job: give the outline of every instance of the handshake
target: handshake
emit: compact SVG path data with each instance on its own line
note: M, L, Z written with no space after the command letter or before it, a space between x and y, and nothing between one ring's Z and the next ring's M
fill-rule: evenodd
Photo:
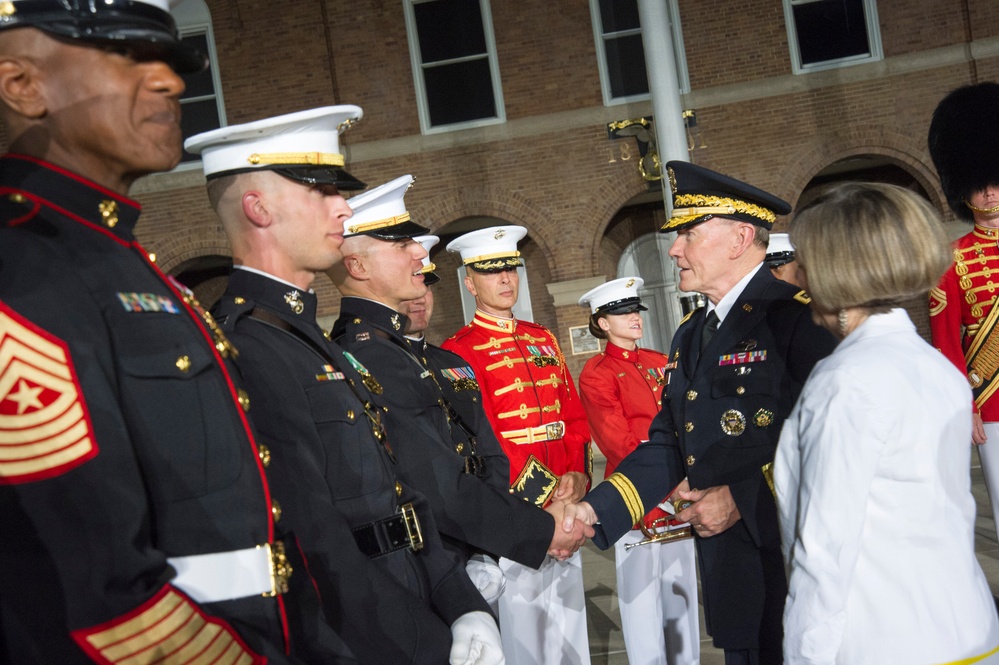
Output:
M544 509L555 519L555 530L548 553L561 561L566 560L584 544L587 538L592 538L595 532L592 525L598 520L589 505L580 501L586 492L587 477L583 474L576 472L568 472L561 477L550 504Z

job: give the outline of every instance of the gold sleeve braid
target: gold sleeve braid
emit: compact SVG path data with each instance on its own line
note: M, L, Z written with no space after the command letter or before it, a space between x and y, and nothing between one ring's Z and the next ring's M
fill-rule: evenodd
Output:
M632 482L625 476L616 472L606 478L606 481L610 483L620 494L629 512L631 519L633 525L637 524L645 515L645 510L639 495Z

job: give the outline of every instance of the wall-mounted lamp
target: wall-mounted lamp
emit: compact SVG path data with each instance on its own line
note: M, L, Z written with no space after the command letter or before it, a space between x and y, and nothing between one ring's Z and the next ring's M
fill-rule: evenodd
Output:
M638 162L638 168L643 179L649 182L655 182L662 179L661 161L657 149L653 124L653 116L648 116L612 122L607 124L608 139L617 139L629 137L635 137L638 146L640 158Z

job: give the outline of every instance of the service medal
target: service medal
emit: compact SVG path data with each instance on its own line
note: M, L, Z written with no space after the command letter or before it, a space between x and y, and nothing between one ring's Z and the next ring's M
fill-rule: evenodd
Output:
M723 413L720 421L723 431L730 436L737 436L742 434L745 430L747 422L746 418L739 410L730 409Z

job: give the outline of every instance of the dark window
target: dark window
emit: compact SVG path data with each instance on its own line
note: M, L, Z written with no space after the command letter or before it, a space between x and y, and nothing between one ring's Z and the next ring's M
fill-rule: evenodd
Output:
M430 126L435 127L498 117L497 104L490 58L480 0L433 0L412 4L418 41L420 62Z
M215 59L210 47L207 32L203 30L182 36L183 41L193 45L204 53L209 54L210 66L201 72L183 75L186 87L181 99L182 118L181 122L184 140L196 134L221 127L221 115L214 77ZM200 157L184 151L182 162L198 161Z
M855 60L866 60L881 56L876 52L869 30L871 22L867 7L871 0L791 0L791 11L801 68L805 69L826 63Z
M649 86L638 11L637 0L599 0L599 9L608 81L613 99L649 94Z

